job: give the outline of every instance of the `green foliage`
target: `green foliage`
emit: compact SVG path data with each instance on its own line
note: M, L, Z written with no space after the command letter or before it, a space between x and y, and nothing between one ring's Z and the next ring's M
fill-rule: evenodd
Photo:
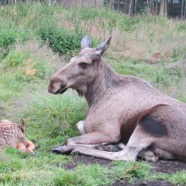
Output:
M29 107L25 108L23 114L19 117L27 118L28 124L27 130L30 135L33 136L33 140L37 142L37 146L44 151L46 150L50 150L54 144L56 145L60 144L65 141L71 136L77 135L75 131L75 125L78 121L83 119L85 114L85 104L82 99L78 99L71 91L60 96L46 95L42 94L42 96L38 94L33 98L33 103ZM34 132L37 131L37 133Z
M165 180L169 180L172 184L177 185L185 185L186 183L186 171L180 171L174 174L159 173L156 177L158 178L156 179Z
M186 28L186 24L181 22L181 24L180 22L177 26L178 31L183 32L185 32Z
M59 173L58 173L54 179L54 185L57 186L75 186L86 185L86 180L84 178L80 177L78 173L76 172L68 171L64 171Z
M123 179L129 181L127 182L132 182L139 179L144 179L149 180L153 179L151 175L151 169L152 167L146 162L128 162L118 161L113 163L114 166L112 172L113 170L115 179Z
M3 173L14 171L20 170L22 168L21 164L19 160L15 160L17 161L10 161L12 162L4 161L0 161L0 172Z
M29 39L30 37L29 32L28 30L24 30L15 28L2 28L0 25L0 47L2 47L6 48L11 45L17 41L21 41L23 42Z
M63 28L58 25L58 20L54 15L55 11L55 7L49 7L45 5L40 6L36 4L37 5L26 5L22 3L18 3L12 10L9 7L0 9L0 15L3 15L0 19L1 23L0 28L0 47L6 48L13 44L17 41L21 41L23 42L29 39L34 37L34 34L37 38L39 36L44 42L48 42L49 46L56 52L63 54L70 54L81 46L79 44L84 32L77 27L75 29L69 30Z
M33 56L28 52L27 51L23 51L11 50L5 59L1 62L0 75L0 80L1 93L0 98L3 100L8 100L11 96L15 96L19 94L23 88L23 86L26 87L28 82L35 82L42 79L48 78L51 73L52 69L51 65L48 63L40 59L38 59Z
M7 149L5 152L6 157L5 159L0 161L0 185L33 185L33 181L36 185L56 185L54 184L53 183L53 179L61 172L65 172L61 167L66 163L70 161L70 157L54 155L55 154L45 153L37 153L37 157L32 157L28 155L23 155L16 150L12 149Z
M186 96L182 96L184 97L179 98L180 101L186 102Z
M24 5L22 5L18 3L17 6L13 6L1 7L0 12L0 23L1 21L0 28L0 47L4 47L5 48L9 47L17 41L19 41L23 42L31 38L32 36L32 31L28 28L24 27L24 25L22 22L23 19L25 15L23 9L20 10L21 5L26 11L28 7Z
M111 169L110 171L107 167L100 166L99 164L96 164L92 165L87 165L89 166L81 165L77 166L75 170L78 174L78 175L82 175L82 179L83 177L85 181L84 185L89 186L96 185L94 186L103 185L110 185L113 181L112 177L113 173Z
M80 48L80 42L83 36L82 31L81 32L78 30L66 30L62 28L58 28L51 26L53 27L42 27L38 30L38 34L41 38L43 40L46 42L48 42L49 46L55 51L53 52L58 52L61 54L69 54L73 51L79 48Z
M13 50L11 51L10 51L6 58L2 62L2 70L8 73L11 72L11 75L15 77L15 80L22 82L29 82L38 79L43 79L47 78L50 74L52 69L50 64L49 64L46 62L36 58L26 51L19 51Z

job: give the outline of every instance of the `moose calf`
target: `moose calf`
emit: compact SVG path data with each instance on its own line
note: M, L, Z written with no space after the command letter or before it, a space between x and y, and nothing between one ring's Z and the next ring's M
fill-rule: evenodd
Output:
M34 155L35 145L30 141L26 138L25 129L25 123L22 119L20 123L21 124L16 124L11 122L7 120L3 120L1 121L0 122L0 148L1 152L5 147L10 147L19 149L21 152L26 153L31 153L31 155Z

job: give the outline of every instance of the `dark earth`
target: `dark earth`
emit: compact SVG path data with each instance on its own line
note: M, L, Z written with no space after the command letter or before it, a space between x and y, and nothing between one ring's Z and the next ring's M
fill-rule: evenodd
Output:
M186 162L176 161L167 161L159 160L159 161L155 163L151 163L152 166L155 172L167 173L171 174L172 173L176 173L177 171L181 171L186 170ZM108 160L97 158L83 155L79 155L74 157L74 161L65 165L65 168L66 170L73 169L79 164L84 164L86 165L91 164L95 164L95 163L108 167L112 167L112 162ZM173 184L168 181L163 181L159 180L155 181L149 181L147 182L143 181L139 181L136 183L127 183L122 180L118 180L111 186L174 186Z

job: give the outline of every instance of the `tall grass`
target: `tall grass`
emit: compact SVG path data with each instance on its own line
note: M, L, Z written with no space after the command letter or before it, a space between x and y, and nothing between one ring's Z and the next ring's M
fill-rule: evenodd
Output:
M75 128L75 125L79 120L83 120L86 111L85 107L86 105L81 98L78 99L74 93L75 92L68 92L61 96L55 96L46 94L46 92L42 92L42 94L38 93L34 95L31 99L32 99L32 103L24 108L20 117L27 118L26 121L28 124L27 131L31 138L36 142L40 150L44 151L48 150L50 151L55 145L59 145L65 143L68 138L73 136L78 135ZM37 133L34 132L37 131Z

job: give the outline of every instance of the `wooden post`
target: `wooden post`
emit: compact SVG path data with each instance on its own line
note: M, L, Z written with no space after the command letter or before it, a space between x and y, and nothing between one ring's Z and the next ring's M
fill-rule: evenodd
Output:
M150 14L150 0L147 0L147 13Z
M133 0L130 0L129 7L129 13L128 13L130 16L133 15Z
M167 0L161 0L160 3L160 15L165 16L167 16Z
M186 2L183 1L185 0L182 0L181 11L181 19L185 18L186 12ZM185 5L185 6L184 7L184 5Z
M186 1L185 3L184 14L184 18L186 18Z
M135 0L135 4L134 7L135 5L134 10L134 14L136 14L137 8L137 1L139 0Z
M155 10L154 1L155 0L151 0L150 3L150 10L152 15L154 15Z
M155 15L158 15L158 2L159 1L155 0Z

